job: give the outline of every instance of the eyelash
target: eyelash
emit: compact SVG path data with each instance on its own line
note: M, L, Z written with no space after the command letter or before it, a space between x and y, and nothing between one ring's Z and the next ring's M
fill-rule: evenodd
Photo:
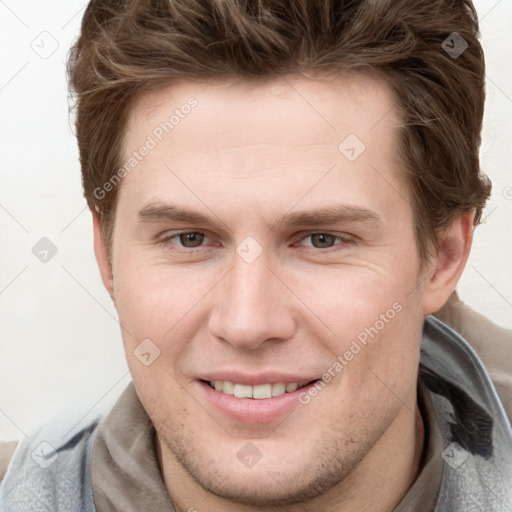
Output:
M327 252L339 250L348 246L351 246L355 244L354 238L346 235L344 236L326 232L310 232L302 237L299 241L306 239L315 235L323 235L332 236L342 242L331 247L323 248L318 248L310 246L305 246L311 249L322 252ZM182 231L166 235L166 236L158 241L160 245L168 246L172 239L178 238L183 235L192 234L200 234L205 235L206 238L211 238L206 234L199 231ZM184 252L197 251L204 248L202 245L201 246L188 248L182 247L177 251ZM335 249L337 245L342 246L338 249Z

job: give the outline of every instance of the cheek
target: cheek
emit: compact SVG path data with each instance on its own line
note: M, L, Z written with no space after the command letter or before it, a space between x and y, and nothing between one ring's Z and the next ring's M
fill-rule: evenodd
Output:
M345 344L342 356L344 361L343 380L340 384L343 389L343 395L353 402L358 404L364 409L369 411L381 407L392 407L399 408L404 404L410 403L414 394L418 368L421 336L422 312L416 301L394 302L395 308L382 309L378 316L366 319L366 325L361 324L356 335L352 337L349 348Z
M330 373L333 388L343 388L342 395L358 402L367 404L380 400L389 395L389 400L394 400L392 389L397 395L405 398L416 378L423 319L420 291L411 291L416 275L411 271L392 276L384 272L378 273L366 270L348 277L333 280L330 285L325 281L303 283L303 299L311 311L318 314L314 324L322 327L314 333L318 336L322 332L322 341L332 361L325 371Z
M178 325L185 316L196 308L207 290L213 286L214 281L210 282L206 273L193 270L187 271L178 268L174 269L167 264L146 264L142 261L128 258L118 266L115 286L116 300L119 316L126 322L128 329L137 331L138 335L153 336L161 340L164 335Z
M180 370L184 361L191 357L190 352L194 350L194 344L190 342L198 335L198 330L205 325L203 316L206 310L202 300L218 279L217 274L209 279L210 274L171 268L167 265L148 265L134 257L127 257L117 266L115 287L117 308L123 331L123 341L127 362L134 380L144 382L149 386L151 382L169 385L177 384L174 379L182 380Z
M340 340L350 341L362 333L363 342L365 330L376 327L378 331L389 331L406 316L401 311L406 308L420 307L420 302L415 293L411 293L416 283L414 269L402 271L367 265L359 267L332 269L326 269L311 275L304 274L294 281L290 278L294 290L306 307L302 309L308 316L314 313L322 323L330 328L329 334Z

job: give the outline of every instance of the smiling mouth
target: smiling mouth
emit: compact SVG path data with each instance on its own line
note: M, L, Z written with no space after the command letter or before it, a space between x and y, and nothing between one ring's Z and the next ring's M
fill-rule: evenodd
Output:
M254 386L243 384L235 383L228 381L203 381L212 388L221 393L234 396L238 398L263 399L267 399L280 396L285 394L290 393L314 383L318 380L312 380L314 381L291 383L268 383Z

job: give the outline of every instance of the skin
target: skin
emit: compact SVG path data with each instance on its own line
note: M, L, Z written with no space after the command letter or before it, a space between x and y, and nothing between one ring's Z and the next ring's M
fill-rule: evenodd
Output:
M472 214L460 216L443 235L441 249L423 274L415 238L412 202L398 154L398 120L391 91L381 80L357 74L328 81L294 76L269 80L202 84L186 82L143 95L131 111L123 156L127 157L143 144L150 132L193 95L199 103L124 179L119 189L110 266L101 230L101 218L93 211L96 256L104 283L118 310L127 360L137 392L157 430L157 453L168 492L177 510L240 511L265 510L392 511L416 479L423 445L423 429L416 394L420 342L424 316L436 311L447 301L466 263L472 239ZM320 378L361 332L374 324L396 302L403 308L307 405L298 404L288 414L273 421L246 422L229 418L206 399L197 378L212 369L253 374L269 371ZM340 204L372 210L379 220L343 220L333 224L287 226L275 223L282 215ZM163 219L140 218L139 211L165 203L178 205L214 218L215 226ZM352 163L338 150L338 144L353 132L363 141L367 149ZM151 339L161 355L146 367L133 354L143 339ZM263 253L249 264L235 250L248 235L255 238ZM249 441L258 448L262 458L250 468L242 464L236 454ZM173 235L181 231L201 233L199 242ZM319 232L336 236L318 239Z

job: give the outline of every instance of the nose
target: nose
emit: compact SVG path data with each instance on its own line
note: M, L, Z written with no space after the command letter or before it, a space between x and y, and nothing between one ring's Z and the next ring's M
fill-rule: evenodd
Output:
M296 330L297 322L297 313L294 309L293 295L277 274L276 270L271 270L268 259L263 253L255 262L248 263L234 253L232 268L226 277L219 283L212 298L214 302L209 320L209 331L213 336L238 348L249 350L256 350L266 342L282 341L291 338Z

